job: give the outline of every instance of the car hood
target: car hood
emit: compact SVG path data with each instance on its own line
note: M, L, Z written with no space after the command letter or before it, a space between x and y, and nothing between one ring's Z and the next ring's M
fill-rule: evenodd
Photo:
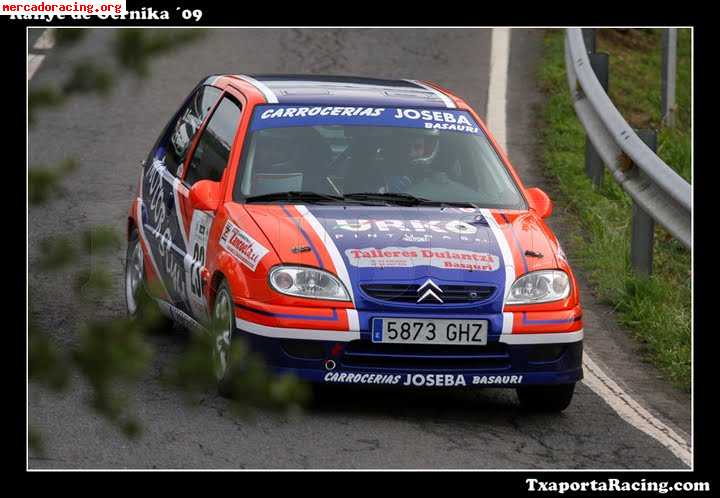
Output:
M248 205L244 207L261 229L282 262L321 267L336 273L351 289L357 301L366 294L362 291L369 284L423 284L430 278L436 285L482 285L493 289L493 308L501 307L506 288L514 281L517 267L520 273L541 269L557 267L555 242L541 219L529 211L495 211L469 208L290 205Z

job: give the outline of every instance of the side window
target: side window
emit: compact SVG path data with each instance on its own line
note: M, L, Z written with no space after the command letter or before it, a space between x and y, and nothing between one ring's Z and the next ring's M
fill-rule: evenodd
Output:
M169 126L165 137L156 156L165 155L165 165L172 174L182 177L182 171L177 170L183 162L193 137L210 111L222 92L219 88L208 86L203 86L192 96L188 104L180 113L176 121Z
M212 115L198 142L191 160L185 181L188 185L192 185L199 180L206 180L219 181L227 164L230 153L230 149L238 126L241 110L239 105L228 97L224 97Z

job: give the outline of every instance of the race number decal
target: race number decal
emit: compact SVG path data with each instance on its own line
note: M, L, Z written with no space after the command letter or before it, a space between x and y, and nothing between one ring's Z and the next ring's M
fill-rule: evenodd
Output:
M189 236L188 250L186 270L189 303L194 314L198 317L203 317L207 315L207 304L203 294L203 290L202 271L205 266L207 255L207 249L209 233L213 217L205 212L194 210L192 219Z

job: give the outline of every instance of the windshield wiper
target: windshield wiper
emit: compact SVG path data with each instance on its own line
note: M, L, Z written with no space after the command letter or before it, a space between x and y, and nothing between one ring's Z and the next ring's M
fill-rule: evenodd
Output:
M341 203L346 202L350 202L354 204L371 205L378 205L378 202L365 202L361 199L347 199L343 196L339 196L330 194L325 194L309 191L287 191L285 192L277 192L246 197L244 200L249 203L256 202L289 201L299 201L312 203L323 202Z
M420 197L405 193L394 193L390 192L384 193L363 192L355 193L345 194L344 198L357 199L380 200L391 202L402 203L409 206L416 206L421 205L447 207L468 207L479 208L474 203L467 201L438 201Z
M473 208L477 210L481 208L477 204L469 201L428 201L423 204L430 205L434 205L442 207L446 207Z
M431 200L414 196L410 194L400 193L394 193L388 192L384 193L374 192L357 192L355 193L344 194L344 198L348 199L369 200L378 200L388 202L397 202L412 205L417 205L432 202Z
M365 205L374 205L392 203L401 204L407 206L417 206L421 205L447 207L478 207L470 202L456 202L436 201L404 193L395 193L361 192L346 194L342 196L306 191L286 191L250 196L244 199L246 203L261 202L286 201L299 201L312 203L325 202L339 203L350 202Z
M246 197L244 202L255 202L278 201L282 200L295 201L318 202L318 201L335 202L339 202L343 200L343 197L327 194L322 194L310 191L287 191L285 192L277 192Z

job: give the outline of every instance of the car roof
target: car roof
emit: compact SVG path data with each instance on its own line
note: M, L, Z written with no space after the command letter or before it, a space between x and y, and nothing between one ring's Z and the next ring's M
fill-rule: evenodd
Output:
M443 92L427 84L416 80L384 79L354 76L274 74L256 74L252 75L228 75L248 82L261 92L268 103L291 104L361 105L376 106L384 105L391 106L405 106L451 108L456 107L453 99Z

